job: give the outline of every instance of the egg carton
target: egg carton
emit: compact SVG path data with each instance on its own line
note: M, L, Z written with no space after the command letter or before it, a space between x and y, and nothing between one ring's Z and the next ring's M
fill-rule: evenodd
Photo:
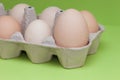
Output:
M7 59L14 58L19 56L23 50L25 51L28 57L31 61L31 62L36 63L44 63L50 61L53 55L55 55L57 56L59 61L64 68L75 68L80 67L84 65L88 54L92 54L96 53L97 50L99 45L100 37L104 29L102 25L99 26L99 31L95 33L91 33L89 36L89 42L86 46L78 48L68 48L58 47L55 43L54 38L51 36L47 38L44 42L38 45L38 44L29 43L25 41L23 35L19 32L14 33L9 40L0 39L0 55L1 59ZM25 17L23 23L23 34L24 32L24 31L27 27L30 22L36 19L37 19L35 12L33 7L29 7L25 9ZM2 4L0 4L0 14L1 16L6 14L6 13Z

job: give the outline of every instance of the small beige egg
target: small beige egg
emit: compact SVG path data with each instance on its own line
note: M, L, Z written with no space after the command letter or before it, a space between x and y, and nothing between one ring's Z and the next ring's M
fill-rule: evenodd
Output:
M11 9L9 13L9 15L14 17L15 19L19 21L19 22L21 25L24 17L24 9L27 7L29 7L29 5L22 3L23 4L18 4Z
M94 33L98 31L99 30L99 26L95 18L92 14L92 13L89 12L89 11L83 10L85 11L81 11L81 12L85 19L88 25L88 28L90 33Z
M47 22L51 29L54 25L55 17L55 15L57 12L58 11L62 10L57 7L52 6L54 7L49 7L44 10L39 16L39 19L41 19Z
M10 16L0 16L0 38L7 39L9 39L12 35L13 34L16 32L21 32L21 28L20 24L16 21L17 20Z
M88 27L87 29L87 24L82 14L78 11L74 9L69 9L65 11L60 14L57 18L55 22L54 32L53 37L54 35L55 42L58 46L68 48L80 47L84 46L88 44L89 36Z
M35 20L31 22L28 26L25 32L25 40L28 42L36 44L41 44L49 35L50 37L51 32L50 28L46 22L42 20Z

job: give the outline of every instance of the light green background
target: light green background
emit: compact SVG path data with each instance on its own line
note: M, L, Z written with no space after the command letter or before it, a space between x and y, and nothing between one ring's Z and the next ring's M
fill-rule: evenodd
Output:
M0 2L1 2L5 5L6 9L11 9L15 4L20 3L26 3L35 7L37 13L39 13L44 9L49 6L57 6L63 9L74 8L80 10L84 10L84 9L88 10L94 14L98 22L104 25L105 27L105 31L102 36L101 38L101 42L98 50L96 53L96 54L88 56L85 64L83 67L75 69L64 69L60 64L56 58L52 59L50 62L41 64L34 64L30 62L30 61L25 54L24 56L24 54L17 58L6 60L0 59L0 80L120 80L120 48L119 42L120 40L119 33L120 35L120 0L0 0Z

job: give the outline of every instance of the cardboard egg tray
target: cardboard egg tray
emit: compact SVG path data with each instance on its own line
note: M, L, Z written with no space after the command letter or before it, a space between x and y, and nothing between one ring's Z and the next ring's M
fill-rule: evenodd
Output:
M0 39L0 55L1 59L7 59L17 57L21 54L21 50L24 50L31 61L31 62L36 63L42 63L50 61L53 55L55 55L57 56L59 61L64 68L76 68L84 65L86 59L88 54L92 54L96 53L97 49L99 45L100 37L102 33L104 30L103 26L100 25L99 27L99 31L95 33L91 33L89 36L89 42L86 46L78 48L68 48L58 47L55 43L54 38L51 36L49 37L40 45L26 42L23 37L22 33L18 32L17 32L11 36L12 37L8 40ZM24 31L30 22L36 19L37 18L33 7L29 7L25 9L25 18L23 24L23 34L24 32ZM6 13L2 4L0 4L0 16L5 15Z

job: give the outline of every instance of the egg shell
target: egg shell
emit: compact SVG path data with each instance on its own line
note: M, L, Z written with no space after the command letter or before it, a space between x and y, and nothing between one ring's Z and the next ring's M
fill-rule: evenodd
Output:
M19 21L19 22L21 25L24 17L24 9L27 7L29 7L29 5L22 3L20 4L18 4L11 9L9 13L9 15L14 17L15 19Z
M63 47L69 48L70 47L81 47L87 45L88 43L89 34L86 21L84 19L83 15L78 11L74 9L69 9L65 11L58 16L55 22L54 33L54 38L57 45Z
M47 22L50 27L52 28L54 25L55 18L55 14L58 13L56 12L62 10L57 7L52 6L54 7L49 7L44 10L39 16L39 19L41 19Z
M83 11L81 11L81 12L85 19L88 25L88 28L90 33L94 33L98 31L99 30L99 26L95 18L92 14L93 13L88 12L90 11L85 10Z
M43 42L51 33L50 28L47 23L42 20L35 20L31 22L28 26L25 32L25 40L28 42L37 44L41 44L41 42Z
M0 38L7 39L9 39L13 33L17 32L21 32L21 28L20 24L16 21L17 20L10 16L0 16Z

